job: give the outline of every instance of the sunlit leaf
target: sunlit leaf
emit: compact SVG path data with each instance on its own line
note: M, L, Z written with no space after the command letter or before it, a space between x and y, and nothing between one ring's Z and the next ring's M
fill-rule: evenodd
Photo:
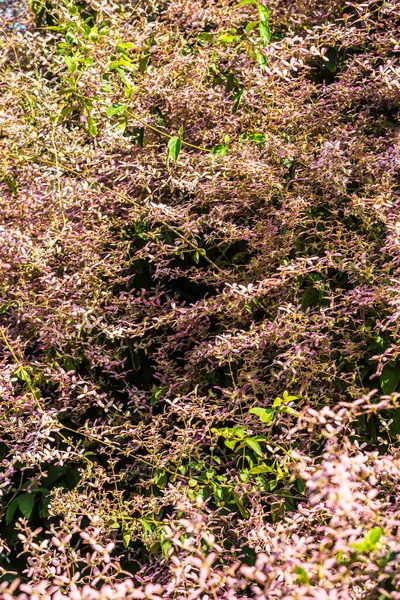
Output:
M307 573L304 568L295 565L294 570L297 576L297 583L302 584L306 584L310 583L310 580Z
M168 151L167 160L172 159L170 160L176 161L178 158L182 145L182 141L180 136L174 136L169 139L168 144Z
M92 116L89 115L88 118L88 129L90 134L94 137L98 136L97 135L97 125L95 121Z
M223 43L232 43L240 40L239 36L230 34L222 34L218 36L218 41L222 42Z
M29 374L25 368L21 365L15 370L15 376L21 381L28 382L26 383L31 383L31 378Z
M259 23L258 19L257 21L252 21L247 24L245 28L245 32L248 34L257 27L258 27Z
M370 552L376 549L383 534L383 530L379 527L375 527L368 531L365 535L363 540L352 544L352 548L358 552Z
M237 443L237 440L232 440L226 439L224 442L227 447L232 450L234 450Z
M261 21L259 25L260 37L263 46L266 46L269 42L271 38L271 33L269 25L266 23Z
M219 144L215 146L214 146L211 151L211 154L221 156L226 156L229 152L229 148L227 145L223 144Z
M106 114L109 118L110 117L117 115L122 115L125 113L126 109L125 105L121 104L113 104L107 109Z
M257 415L261 421L261 422L266 423L272 423L274 420L275 412L273 409L269 408L258 407L254 407L249 410L249 413Z
M235 8L239 8L243 6L252 4L254 5L258 5L258 0L243 0L238 4L237 4Z
M256 50L255 53L255 55L258 65L262 71L266 66L267 68L267 60L264 54L258 50Z
M203 32L199 34L198 39L199 41L204 43L209 42L213 42L214 40L214 38L212 34L208 32Z
M254 475L261 474L269 472L274 472L274 469L271 467L265 464L260 464L250 469L250 474Z
M78 66L77 61L70 57L64 56L63 59L70 73L73 74L77 71Z
M260 3L258 3L258 8L259 18L260 22L265 23L267 23L269 20L269 12L268 8L264 5Z
M253 450L258 456L263 456L263 453L260 445L256 439L252 438L247 438L246 441L247 446Z
M7 175L4 175L4 179L13 197L17 197L19 192L18 185L16 180L14 176L9 174L5 174ZM1 177L0 175L0 179L1 181Z

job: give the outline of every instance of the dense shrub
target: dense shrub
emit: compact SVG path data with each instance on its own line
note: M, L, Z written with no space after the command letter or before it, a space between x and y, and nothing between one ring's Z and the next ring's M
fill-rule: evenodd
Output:
M1 1L0 180L0 391L1 586L4 599L151 599L400 599L400 454L399 184L400 10L399 1L271 0L267 6L226 0L91 0Z

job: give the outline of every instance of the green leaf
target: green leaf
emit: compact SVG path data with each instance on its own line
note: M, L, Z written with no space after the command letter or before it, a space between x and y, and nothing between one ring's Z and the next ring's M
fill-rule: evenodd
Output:
M297 411L291 407L287 406L283 406L280 410L281 413L297 416L299 415L298 411Z
M75 42L76 38L72 31L68 31L66 35L65 36L66 43L69 45L71 45ZM54 27L54 29L58 29L58 27ZM48 27L48 29L53 29L50 27Z
M122 51L123 51L126 49L131 49L135 48L135 44L132 42L126 42L124 43L119 43L117 46L117 50Z
M232 440L226 439L224 442L227 447L232 450L234 450L237 443L237 440Z
M302 584L309 584L310 580L307 573L303 568L299 566L294 566L294 570L297 576L297 583Z
M132 140L134 144L141 148L143 148L144 138L144 127L137 127L132 130Z
M129 85L129 82L127 81L125 73L122 67L117 67L116 69L123 83L127 86Z
M129 58L128 56L125 56L111 62L109 66L109 70L111 71L116 70L118 71L124 67L128 70L132 71L133 70L133 66L132 62ZM124 83L128 83L124 80L126 79L125 74L123 71L121 78L123 78Z
M282 405L283 404L285 404L285 400L282 398L278 397L274 400L273 404L273 408L276 408Z
M238 493L233 491L233 493L232 494L236 504L241 514L244 518L248 518L249 517L249 513L248 512L245 508L243 502L240 497Z
M163 471L161 471L154 476L154 482L160 489L164 487L167 483L168 479L167 475L168 474Z
M268 23L269 19L269 12L268 8L264 5L260 3L258 4L258 8L259 18L260 22L264 23Z
M48 468L48 469L46 477L43 478L42 481L43 486L48 487L50 486L61 477L65 475L67 471L67 467L58 465L53 465Z
M267 65L268 64L267 61L266 57L258 50L256 50L255 53L255 55L257 62L258 65L261 70L265 68Z
M41 499L39 503L39 516L42 520L43 519L47 518L49 515L49 507L50 503L49 494L43 494Z
M81 479L80 473L78 468L69 466L68 468L67 466L67 472L65 478L67 482L69 490L74 488L80 483ZM88 453L85 454L88 455Z
M161 542L161 548L164 558L168 558L170 548L172 547L172 542L169 541L169 540L165 540Z
M147 520L143 519L141 519L141 523L145 537L149 537L152 533L152 529L150 524Z
M218 144L212 148L211 153L212 155L225 156L229 153L229 148L227 145L223 144Z
M19 192L18 185L14 176L7 174L5 176L4 174L4 179L13 197L17 197Z
M128 84L125 89L125 94L128 99L131 99L133 96L134 92L136 89L137 88L133 86L129 84Z
M337 49L335 48L329 48L326 53L324 59L323 64L331 73L335 73L337 69L338 53Z
M84 456L88 457L91 456L97 456L97 453L95 452L91 452L89 449L89 452L85 452Z
M74 112L75 108L73 105L68 105L64 106L60 113L60 115L63 119L64 118L68 116Z
M246 35L247 34L248 34L257 27L258 27L259 23L258 19L257 21L252 21L247 24L245 28Z
M18 507L18 503L19 499L18 498L14 498L14 499L9 505L7 508L5 515L5 521L6 525L9 525L13 520L16 511Z
M264 143L266 140L267 139L265 134L259 133L255 132L257 133L249 133L247 136L248 139L258 144Z
M222 487L214 482L212 482L212 486L215 499L217 503L219 503L223 501L223 492Z
M17 378L21 381L28 382L26 383L31 383L31 378L29 374L25 368L21 365L16 369L14 373Z
M170 158L174 161L176 161L177 160L182 146L182 141L180 137L181 136L174 136L169 139L168 146L167 163Z
M262 423L272 423L274 420L275 412L274 410L270 408L255 407L249 410L249 414L254 414L258 416Z
M308 287L303 294L302 298L301 305L302 310L306 310L307 308L317 306L319 302L319 291L313 287Z
M95 42L97 41L99 36L98 28L99 27L95 26L89 29L91 30L89 31L87 36L90 41L94 41Z
M201 32L198 37L199 42L203 42L204 43L209 42L213 42L214 40L214 38L212 34L208 32Z
M400 366L393 362L389 362L383 369L382 373L380 377L380 383L383 394L390 394L396 390L400 381Z
M263 463L259 465L250 469L250 474L255 475L266 473L275 472L273 468Z
M123 536L123 545L126 549L129 546L131 538L130 534L126 533Z
M72 58L70 57L64 56L64 61L70 73L73 74L77 71L78 66L76 61Z
M244 441L246 441L247 446L253 450L258 456L263 456L263 453L261 447L258 442L255 438L248 438Z
M290 394L286 391L284 391L283 394L283 401L285 402L289 402L298 399L299 397L295 395L288 395Z
M116 126L117 127L115 127L117 131L122 131L123 133L126 131L127 125L127 119L126 117L122 118Z
M246 469L245 469L241 471L240 472L239 477L241 482L247 483L249 480L250 476L250 472Z
M49 492L50 491L46 488L41 486L34 485L31 489L31 492L35 493L48 494Z
M65 357L64 359L63 357L63 365L66 371L66 372L75 371L76 369L75 363L74 363L73 359L69 357Z
M237 426L233 428L226 428L228 435L233 435L239 438L239 439L243 439L245 438L247 434L246 429L242 426Z
M260 21L259 28L260 34L260 38L263 46L265 46L270 42L271 36L271 32L268 24L262 21Z
M237 9L243 6L253 4L258 5L258 0L242 0L235 8Z
M244 88L243 88L237 92L233 98L232 114L233 113L234 114L239 110L242 100L242 98L244 94Z
M218 36L218 41L222 42L223 43L231 43L239 41L239 36L230 34L222 34Z
M142 75L143 75L146 73L148 66L150 62L151 56L152 55L148 54L140 59L139 64L139 69Z
M392 411L391 410L391 415L392 421L390 425L390 434L394 437L400 434L400 408L397 408Z
M107 109L106 113L107 117L111 117L115 115L122 115L124 114L126 110L126 106L122 104L115 104L117 103L113 104Z
M379 527L375 527L370 530L364 537L364 539L360 542L354 543L351 545L353 549L359 552L369 552L376 549L381 537L383 534L383 530Z
M369 543L375 545L379 542L380 539L383 534L383 530L379 527L376 527L371 529L368 533L366 537Z
M220 428L211 428L211 432L219 436L230 439L234 437L241 439L245 438L247 434L246 429L242 426L238 426L233 428L226 427Z
M97 135L97 125L95 121L92 116L89 115L88 118L88 129L90 134L94 137L98 136Z
M18 498L18 505L20 510L25 517L28 518L30 517L33 511L35 500L35 496L32 494L27 493L22 495Z

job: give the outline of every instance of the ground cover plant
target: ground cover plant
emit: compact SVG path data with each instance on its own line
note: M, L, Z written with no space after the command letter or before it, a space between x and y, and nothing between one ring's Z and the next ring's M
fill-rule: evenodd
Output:
M1 0L0 5L0 195L0 597L9 600L181 599L380 600L400 599L400 185L400 3L396 0L272 0L265 4L254 0Z

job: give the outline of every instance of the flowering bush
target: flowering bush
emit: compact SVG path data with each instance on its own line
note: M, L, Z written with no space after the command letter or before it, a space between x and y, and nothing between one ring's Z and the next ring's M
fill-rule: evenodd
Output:
M400 251L399 0L317 0L283 1L159 0L3 0L0 4L1 27L0 80L0 269L0 495L0 594L5 600L218 599L400 600L400 317L399 284Z

